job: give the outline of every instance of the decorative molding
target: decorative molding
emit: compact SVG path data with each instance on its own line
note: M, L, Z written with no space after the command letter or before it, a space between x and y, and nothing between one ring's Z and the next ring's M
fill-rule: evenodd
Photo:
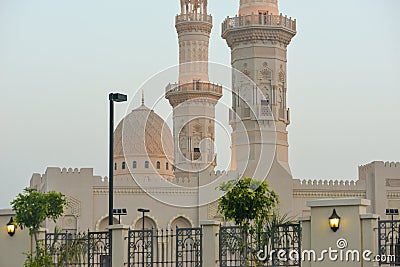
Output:
M157 188L155 187L144 189L137 187L120 187L118 188L114 188L113 193L116 195L130 195L153 194L159 194L182 195L196 195L199 191L194 189L171 188ZM108 195L109 192L108 187L94 187L93 190L93 195Z
M184 21L186 22L181 22L176 24L175 26L179 37L183 34L193 32L201 32L210 35L213 26L212 23L208 22L200 21Z
M65 212L66 215L73 215L77 217L80 217L81 213L81 201L71 196L68 196L67 194L66 199L67 205L67 209Z
M293 197L296 198L341 198L345 197L354 198L366 198L366 192L364 191L341 191L343 190L337 191L319 191L315 190L311 191L301 190L293 190Z
M290 44L292 38L295 36L296 32L290 31L283 27L279 28L270 28L266 26L262 27L249 27L235 28L227 29L222 35L223 38L226 39L228 46L232 49L239 45L249 43L276 44L280 44L286 47Z
M400 187L400 179L386 179L386 186L391 187Z
M388 191L386 194L388 201L389 199L392 200L400 200L400 191Z
M218 202L212 202L214 203L210 203L207 207L208 211L208 218L209 220L213 220L218 213Z

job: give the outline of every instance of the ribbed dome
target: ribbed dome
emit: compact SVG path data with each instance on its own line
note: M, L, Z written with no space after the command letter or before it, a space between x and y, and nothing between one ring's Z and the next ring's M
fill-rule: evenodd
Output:
M173 162L173 139L170 129L163 119L152 110L142 104L139 108L135 109L122 120L117 127L114 133L114 157L148 156L150 158L153 156L165 156Z

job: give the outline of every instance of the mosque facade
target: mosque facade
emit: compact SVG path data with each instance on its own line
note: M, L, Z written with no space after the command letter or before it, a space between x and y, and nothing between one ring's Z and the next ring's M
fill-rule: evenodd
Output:
M281 211L294 216L303 216L309 212L306 205L306 201L327 198L359 198L372 200L368 212L385 217L385 208L398 208L400 204L400 163L374 162L360 167L358 180L299 180L292 176L289 161L288 126L290 122L290 111L287 105L287 50L296 33L296 21L280 13L277 0L240 0L240 7L237 16L226 19L222 24L222 36L231 50L232 76L232 106L229 112L229 124L232 130L231 139L231 165L229 171L216 171L217 164L214 142L218 141L215 135L215 108L223 94L223 87L209 80L208 54L210 34L213 27L213 19L209 13L207 0L181 0L181 12L175 17L179 48L179 79L166 86L165 95L172 109L173 125L172 130L155 111L146 106L142 96L142 104L124 117L114 132L114 208L126 208L129 214L119 217L114 215L114 222L129 225L133 228L142 228L142 218L137 208L146 208L151 211L145 215L145 228L156 228L193 227L206 220L222 220L217 210L217 202L222 193L215 189L221 182L239 178L243 176L266 180L279 195ZM33 174L29 185L41 192L58 191L66 195L68 203L64 216L55 223L46 222L46 227L50 229L55 226L67 231L104 230L108 224L108 177L95 176L93 169L75 169L47 168L44 174Z

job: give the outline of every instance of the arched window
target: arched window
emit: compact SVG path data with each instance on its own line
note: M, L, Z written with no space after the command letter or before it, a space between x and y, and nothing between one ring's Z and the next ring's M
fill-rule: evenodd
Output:
M160 162L158 160L156 164L157 169L160 169Z
M137 161L133 161L132 167L135 169L136 167L137 169Z
M145 161L145 167L146 169L149 168L149 161Z
M126 163L124 162L122 162L122 169L126 169Z
M169 164L170 163L166 162L166 170L169 170Z
M115 163L114 166L114 170L117 170L117 163Z

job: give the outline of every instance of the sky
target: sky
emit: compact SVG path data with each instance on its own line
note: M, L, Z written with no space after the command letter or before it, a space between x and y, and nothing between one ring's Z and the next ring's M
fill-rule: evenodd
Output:
M93 168L96 175L106 176L108 156L108 93L112 91L126 93L133 102L116 104L116 119L117 123L132 106L139 105L140 100L135 94L150 77L178 63L178 48L173 19L180 9L178 0L133 1L129 0L106 1L102 0L0 0L0 91L1 95L0 114L0 208L8 208L11 200L27 186L33 173L44 173L47 167ZM293 177L303 179L357 179L357 166L374 161L400 161L399 86L400 65L398 13L400 6L399 0L342 0L332 1L310 0L281 0L279 4L282 13L297 19L298 32L288 49L288 105L291 111L291 124L288 128L290 149L289 156ZM209 11L214 17L214 26L210 42L210 61L225 65L230 65L230 50L220 36L223 18L237 14L239 0L210 0ZM163 86L146 89L147 101L152 101L165 90Z

